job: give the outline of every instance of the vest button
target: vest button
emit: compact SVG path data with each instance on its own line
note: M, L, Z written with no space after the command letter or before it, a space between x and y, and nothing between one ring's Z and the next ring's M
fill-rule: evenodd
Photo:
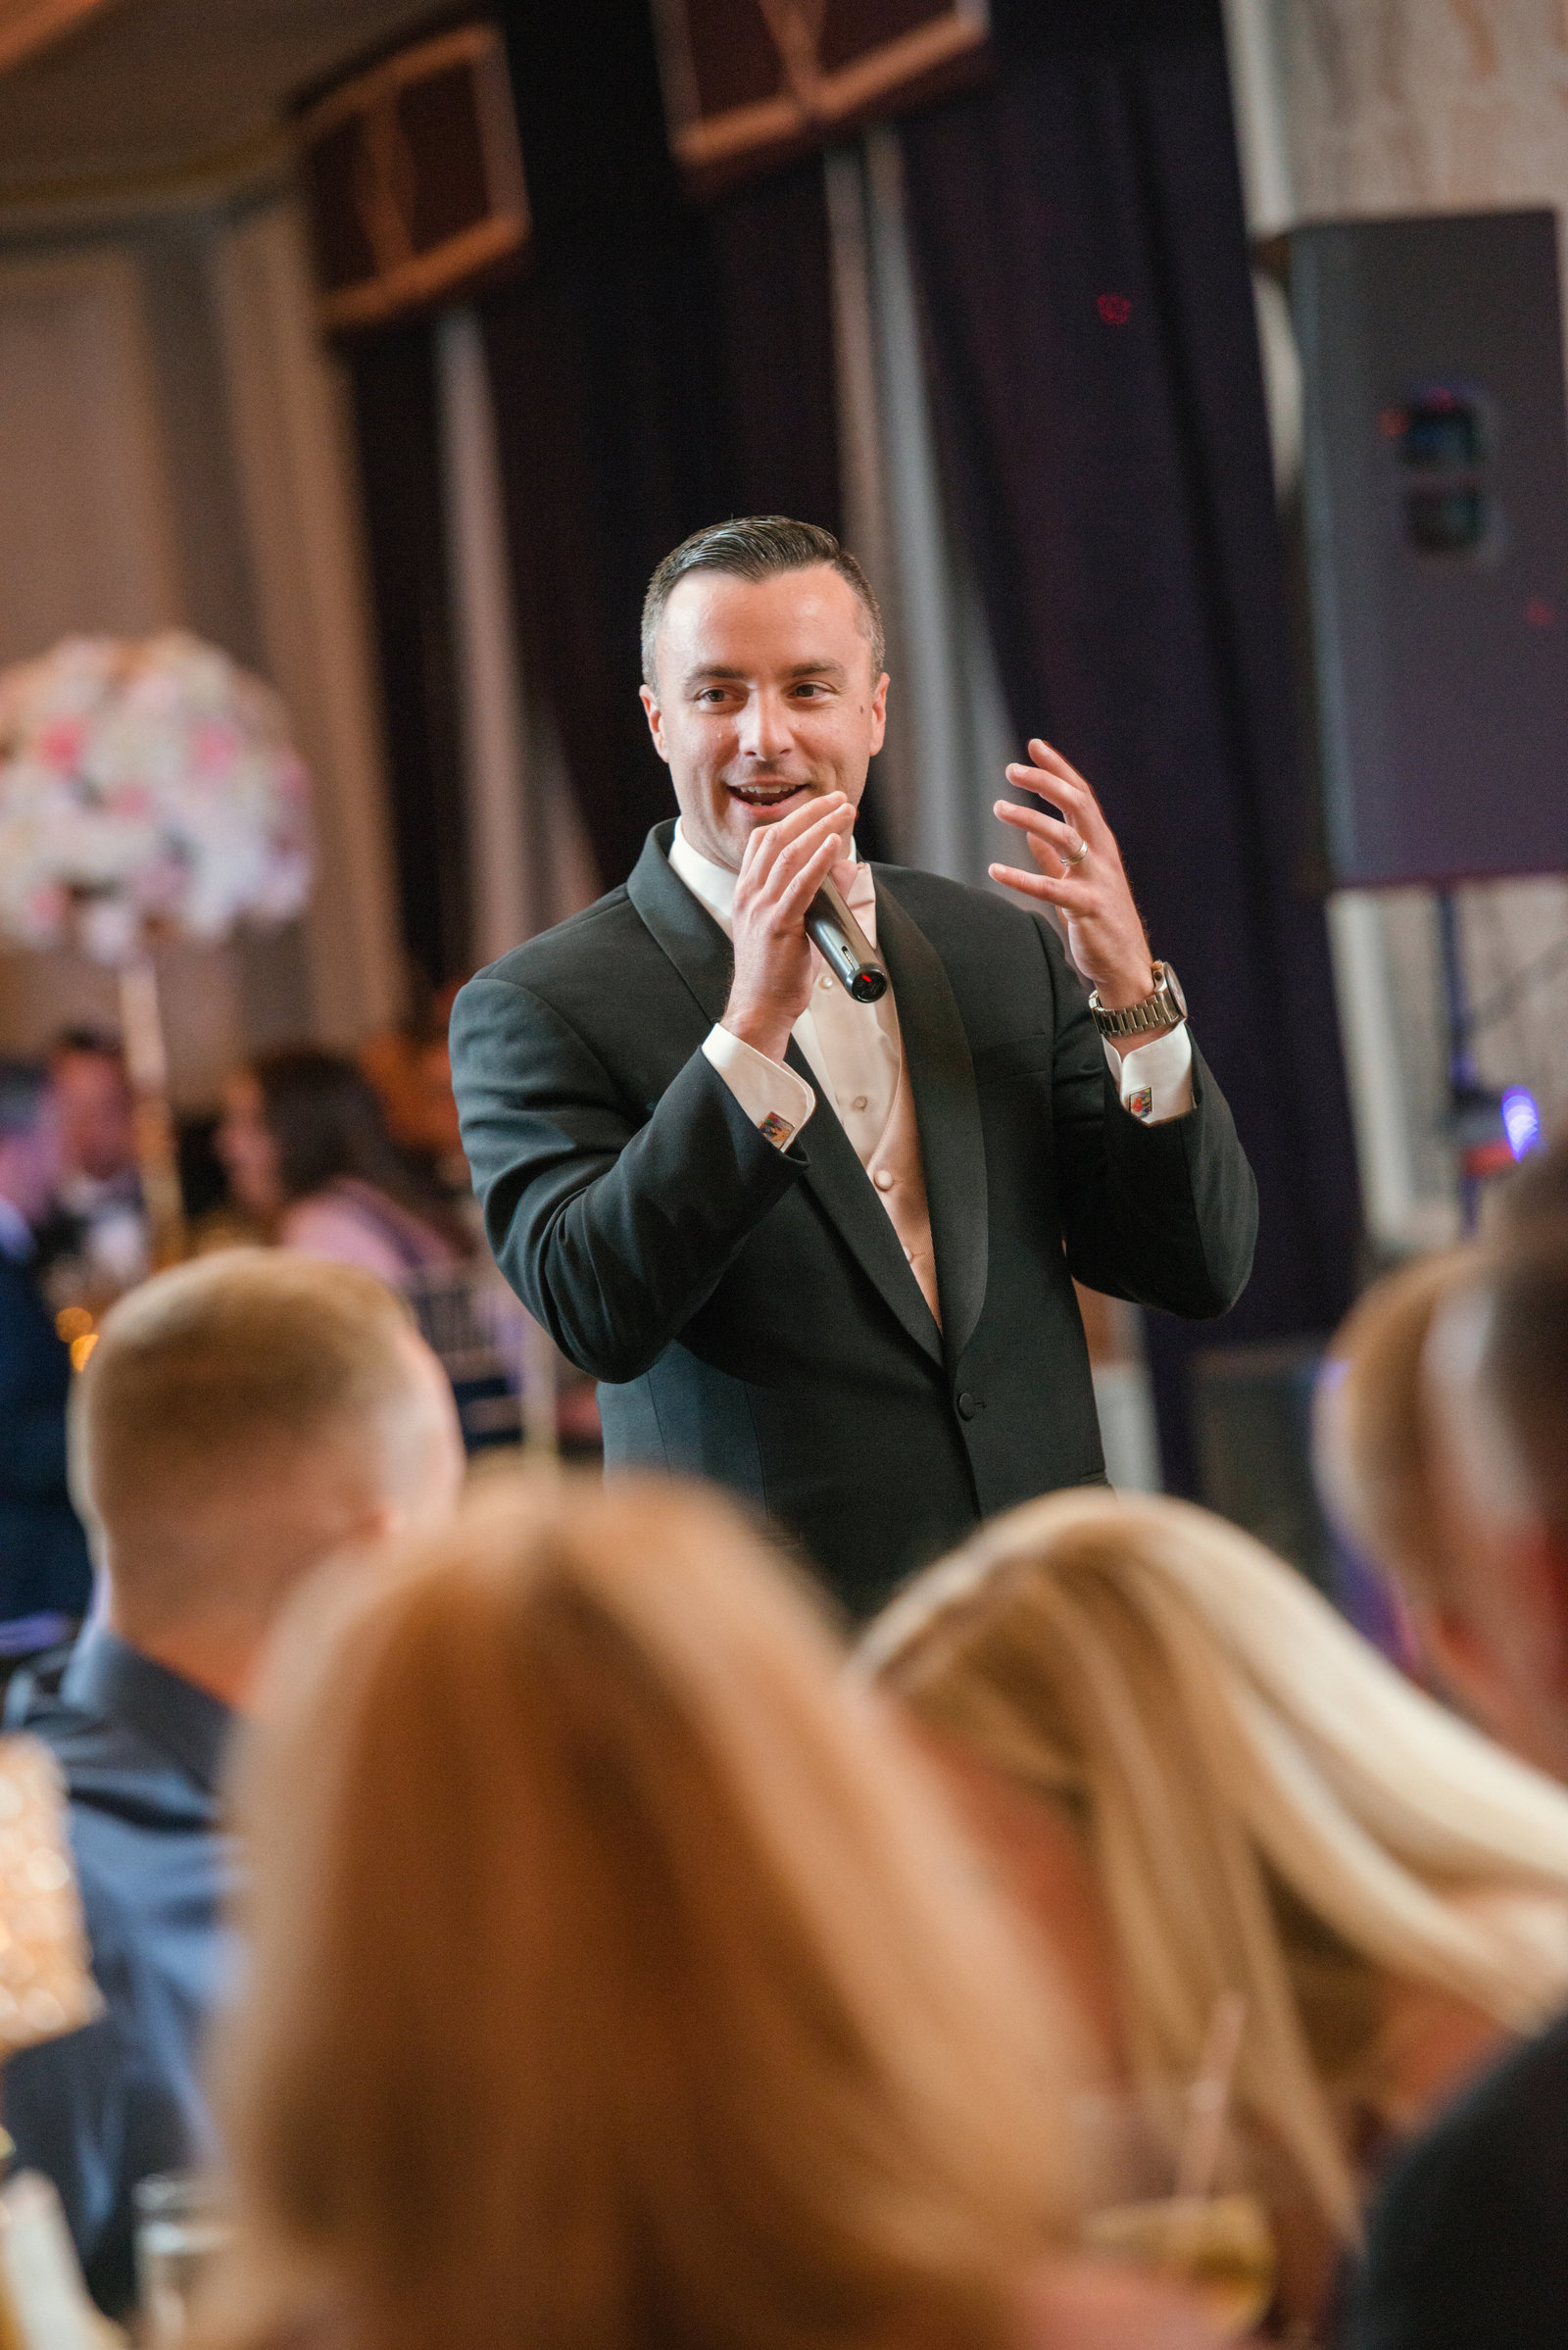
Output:
M873 1180L876 1188L883 1193L890 1191L894 1186L895 1178L890 1170L883 1168L876 1171Z
M979 1399L970 1391L961 1391L956 1397L956 1406L959 1416L966 1422L972 1420L979 1406Z
M868 1098L862 1094L853 1098L851 1104L852 1109L857 1112L862 1112L868 1107Z

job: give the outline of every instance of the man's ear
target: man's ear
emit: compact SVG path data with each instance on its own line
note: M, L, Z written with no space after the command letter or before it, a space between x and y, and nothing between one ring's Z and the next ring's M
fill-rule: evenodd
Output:
M1532 1569L1540 1591L1542 1606L1555 1629L1556 1690L1568 1712L1568 1542L1545 1527L1539 1529L1532 1549Z
M1568 1711L1568 1554L1544 1524L1523 1522L1512 1529L1494 1565L1494 1573L1507 1581L1508 1629L1513 1632L1520 1660L1542 1698Z
M1418 1606L1415 1611L1419 1647L1434 1667L1438 1678L1468 1716L1511 1743L1502 1718L1509 1713L1506 1686L1497 1672L1486 1640L1463 1610L1447 1601L1432 1606Z
M1473 1588L1459 1600L1442 1602L1420 1613L1421 1641L1464 1711L1506 1745L1559 1776L1568 1776L1568 1556L1544 1528L1518 1522L1486 1557L1470 1562L1465 1570Z
M662 760L668 764L668 753L663 735L662 708L658 700L656 690L645 683L640 689L640 697L649 725L655 749Z
M877 680L874 688L871 711L872 723L871 755L875 756L882 749L885 736L887 696L890 682L889 674L884 671Z

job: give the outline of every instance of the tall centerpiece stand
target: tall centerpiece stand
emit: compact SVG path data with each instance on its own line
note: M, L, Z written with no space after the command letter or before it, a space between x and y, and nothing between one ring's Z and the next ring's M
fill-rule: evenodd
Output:
M137 1149L155 1265L174 1263L187 1251L155 949L165 941L220 945L243 927L271 928L304 911L313 876L308 775L290 741L285 710L274 692L220 652L178 630L146 639L67 638L45 656L0 671L0 941L37 950L74 946L117 972L127 1073L135 1096Z

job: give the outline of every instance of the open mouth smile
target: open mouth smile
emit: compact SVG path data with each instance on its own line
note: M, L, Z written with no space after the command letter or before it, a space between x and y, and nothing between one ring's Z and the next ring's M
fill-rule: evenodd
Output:
M750 807L772 808L780 806L808 788L804 783L782 782L742 786L732 785L726 786L729 795Z

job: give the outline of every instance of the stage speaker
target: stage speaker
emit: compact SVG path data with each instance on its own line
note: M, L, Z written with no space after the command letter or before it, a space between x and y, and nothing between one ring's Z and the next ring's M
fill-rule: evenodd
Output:
M1330 886L1421 883L1568 869L1568 463L1555 216L1547 210L1308 225L1288 237L1289 287L1303 374L1303 523L1322 799L1322 850Z
M317 266L320 318L327 329L342 332L375 327L472 296L520 267L530 236L529 212L502 33L493 23L466 24L408 44L305 100L298 121L298 145Z
M989 0L653 0L670 145L687 186L702 197L822 146L845 142L868 122L905 113L978 82L990 72Z

